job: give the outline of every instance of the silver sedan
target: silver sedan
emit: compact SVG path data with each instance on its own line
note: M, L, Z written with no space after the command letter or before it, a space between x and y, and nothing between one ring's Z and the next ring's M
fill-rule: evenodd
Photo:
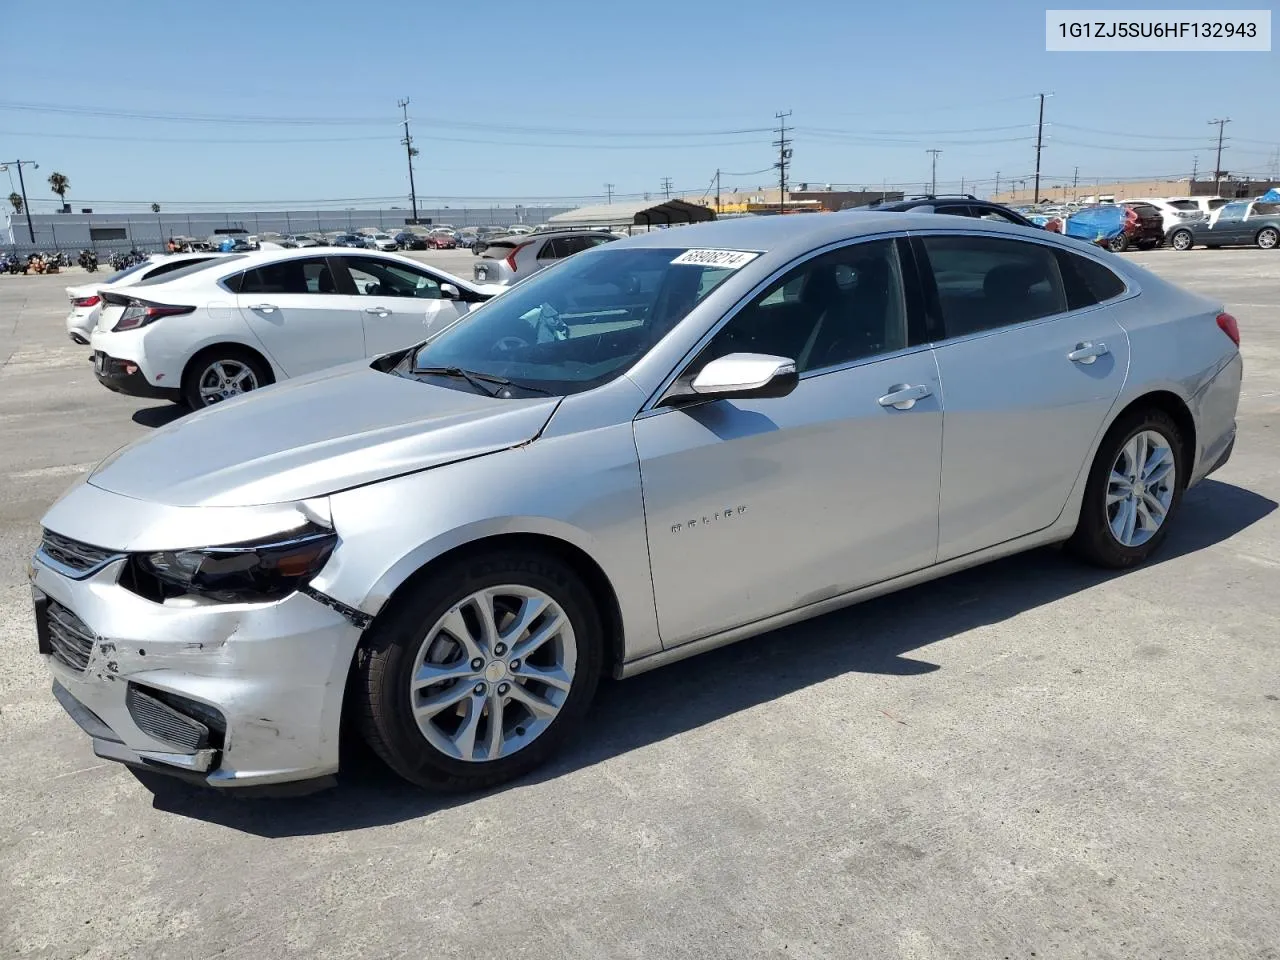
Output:
M348 720L394 771L428 788L476 789L521 775L546 759L583 720L602 674L626 677L723 644L1028 548L1062 541L1083 561L1119 569L1140 563L1162 544L1188 488L1222 465L1232 451L1241 374L1237 324L1221 304L1190 294L1105 251L1045 232L990 222L907 214L854 213L731 220L647 234L588 250L534 276L413 348L287 381L182 420L109 457L50 509L32 569L38 636L61 702L105 757L227 788L330 781L339 768L339 728Z

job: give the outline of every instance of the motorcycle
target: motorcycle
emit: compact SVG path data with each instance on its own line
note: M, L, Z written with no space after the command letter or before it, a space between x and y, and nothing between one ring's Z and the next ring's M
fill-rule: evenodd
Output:
M96 272L98 265L98 258L96 252L86 249L80 251L78 258L78 264L87 272Z

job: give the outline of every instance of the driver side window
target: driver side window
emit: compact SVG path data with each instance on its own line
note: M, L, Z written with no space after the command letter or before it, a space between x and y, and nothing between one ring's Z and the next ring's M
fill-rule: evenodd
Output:
M693 367L697 369L709 361L733 353L759 353L795 360L798 374L827 368L908 347L907 320L896 243L892 240L878 240L854 244L815 258L785 274L730 319L705 348Z
M439 282L429 274L398 263L371 258L352 257L343 259L354 284L356 294L366 296L403 297L425 299L441 299L442 295Z

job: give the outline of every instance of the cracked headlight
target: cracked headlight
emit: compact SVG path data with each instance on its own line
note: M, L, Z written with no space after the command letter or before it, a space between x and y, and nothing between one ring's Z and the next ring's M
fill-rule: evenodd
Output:
M187 550L152 552L132 555L133 583L126 585L146 597L160 600L185 594L193 594L224 602L249 602L279 599L295 591L323 568L338 541L336 533L313 523L302 528L261 541Z

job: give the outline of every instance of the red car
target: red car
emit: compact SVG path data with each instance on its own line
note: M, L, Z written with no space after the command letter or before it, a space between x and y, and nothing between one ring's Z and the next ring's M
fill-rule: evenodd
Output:
M1160 245L1164 240L1163 217L1159 209L1150 204L1135 202L1125 202L1120 205L1125 209L1124 232L1101 244L1114 252L1121 252L1133 246L1143 249L1151 249Z
M457 246L457 241L455 236L449 233L439 232L441 233L431 233L427 239L427 249L455 249Z

